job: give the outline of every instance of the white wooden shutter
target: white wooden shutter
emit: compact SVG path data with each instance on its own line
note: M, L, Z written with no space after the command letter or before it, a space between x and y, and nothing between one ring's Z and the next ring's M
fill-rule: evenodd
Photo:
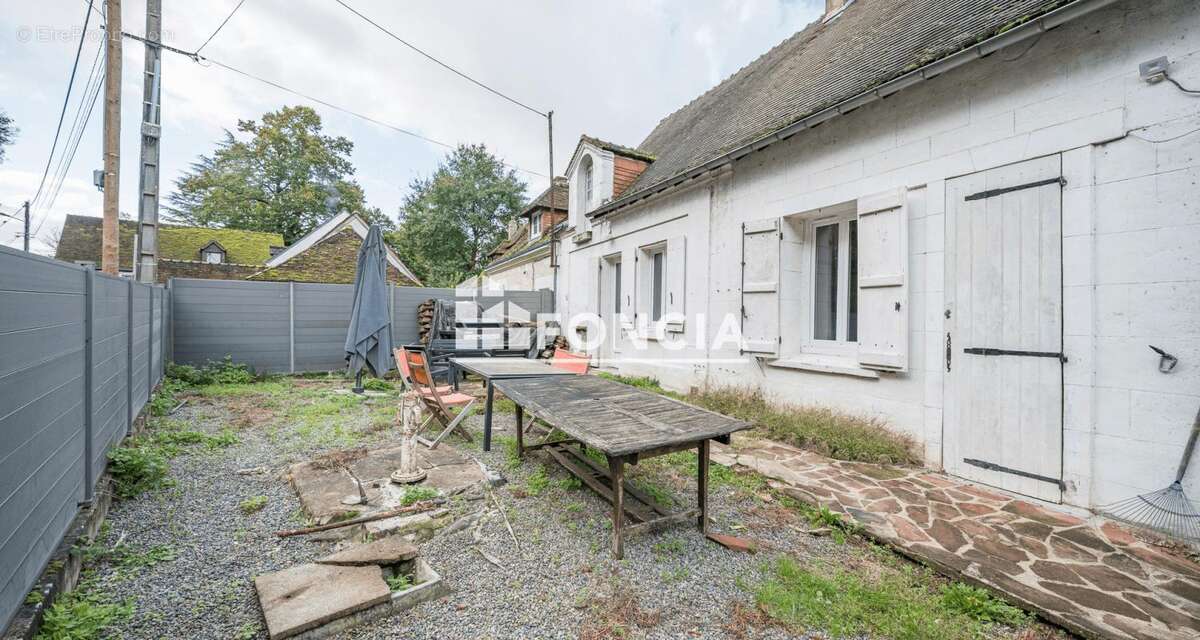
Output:
M780 236L778 219L769 219L742 224L742 297L741 301L742 351L748 353L763 354L777 356L779 352L779 306Z
M666 330L674 332L683 332L685 323L682 318L686 312L686 237L678 236L668 240L666 246L666 261L664 278L665 292L665 298L664 312L678 316L667 323Z
M625 320L627 329L633 329L634 315L637 309L637 284L636 277L638 266L636 258L637 254L637 249L626 249L622 254L621 289L622 293L621 310Z
M590 285L593 289L592 302L593 306L592 310L583 310L586 311L594 311L598 316L603 314L602 304L603 272L603 261L598 257L589 257L590 275Z
M907 276L908 254L907 242L908 210L905 202L906 190L898 189L858 199L857 249L858 277L858 361L863 367L897 371L908 370L908 289Z

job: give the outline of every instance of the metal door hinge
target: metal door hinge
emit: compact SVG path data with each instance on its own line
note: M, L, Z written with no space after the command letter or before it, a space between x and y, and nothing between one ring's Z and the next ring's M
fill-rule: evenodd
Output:
M988 356L1012 356L1045 357L1058 359L1065 364L1068 360L1064 353L1060 352L1029 351L1025 350L1016 350L993 348L974 347L963 349L963 352L968 354Z

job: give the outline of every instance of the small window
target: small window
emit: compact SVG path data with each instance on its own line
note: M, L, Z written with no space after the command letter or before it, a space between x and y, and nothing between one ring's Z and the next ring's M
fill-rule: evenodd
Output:
M582 160L580 165L579 190L579 212L582 214L588 212L592 201L593 191L593 162L590 155L585 155Z
M217 251L205 251L203 258L203 262L210 264L219 264L223 262L223 256L221 252Z
M657 322L662 318L664 306L664 281L665 259L665 250L659 249L651 253L652 265L652 270L651 277L652 281L651 320Z
M857 340L857 220L850 218L837 220L816 222L812 226L813 265L812 274L812 341L853 343Z
M530 228L530 240L540 237L542 230L542 225L543 215L540 211L531 215Z

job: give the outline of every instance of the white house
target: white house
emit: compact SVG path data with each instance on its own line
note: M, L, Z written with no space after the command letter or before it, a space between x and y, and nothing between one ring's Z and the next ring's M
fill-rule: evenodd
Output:
M570 161L569 229L563 234L557 308L566 315L597 313L620 335L591 347L601 366L658 377L668 387L754 385L787 402L820 404L881 418L922 445L928 466L1041 500L1091 508L1169 484L1200 402L1200 97L1183 89L1200 90L1200 4L1192 0L859 0L831 3L826 15L662 121L635 150L584 138ZM1179 358L1168 374L1150 344ZM1200 468L1185 484L1200 495Z

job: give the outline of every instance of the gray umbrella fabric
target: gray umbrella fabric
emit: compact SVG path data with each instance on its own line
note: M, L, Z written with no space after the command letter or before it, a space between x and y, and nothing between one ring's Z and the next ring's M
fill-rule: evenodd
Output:
M389 290L386 278L387 262L387 252L379 225L372 225L360 248L357 261L353 306L345 345L350 373L357 374L365 365L375 377L381 377L392 368L392 346L388 295Z

